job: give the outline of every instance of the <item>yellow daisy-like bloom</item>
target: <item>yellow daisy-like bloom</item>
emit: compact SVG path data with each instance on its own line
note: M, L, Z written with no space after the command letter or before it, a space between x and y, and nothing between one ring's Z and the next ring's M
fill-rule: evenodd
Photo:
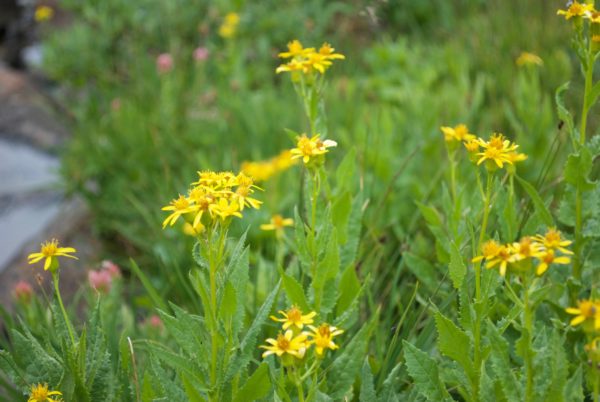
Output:
M566 20L568 20L574 17L580 17L585 15L594 11L594 4L582 4L575 0L569 7L567 10L558 10L556 15L564 15Z
M586 13L584 16L584 18L589 19L592 24L600 24L600 12L599 12L595 10L594 11L590 13Z
M335 53L335 50L329 43L325 42L321 47L319 50L319 54L330 60L334 60L338 59L342 60L346 59L344 55L339 53Z
M60 402L61 400L62 393L58 391L50 391L48 388L48 384L39 384L35 385L31 385L30 394L28 402ZM52 398L55 396L59 396L59 398Z
M577 302L577 308L572 307L566 308L566 312L575 316L571 321L569 325L576 326L586 321L594 322L594 329L600 329L600 304L598 300L581 300Z
M270 318L275 321L279 322L283 322L282 328L286 330L292 326L299 330L303 329L304 325L312 324L314 320L313 319L317 314L315 311L308 313L310 314L303 315L301 310L295 306L292 306L289 310L285 311L278 311L284 318L279 318L275 316L271 316Z
M524 237L518 242L513 243L510 247L513 258L512 261L520 261L526 259L535 257L539 257L543 255L542 247L540 243L535 242L533 238L529 237Z
M570 263L570 257L564 256L555 256L554 250L548 249L543 252L538 258L540 262L539 263L536 272L538 276L543 274L548 268L552 264L558 264L565 265Z
M307 326L314 332L308 334L312 338L309 342L309 344L314 344L317 355L322 356L326 349L336 350L340 347L333 342L333 338L345 332L333 326L326 324L322 324L317 328L311 325Z
M43 22L49 20L53 17L54 13L54 10L50 7L43 5L36 7L34 15L34 18L36 22Z
M476 154L480 157L477 163L479 165L487 160L494 162L499 168L503 167L504 163L513 164L512 160L514 151L518 148L518 145L512 143L499 133L494 133L491 137L489 141L485 141L482 139L478 139L480 145L483 149L483 151Z
M537 235L536 240L541 243L544 248L548 250L558 250L565 254L572 254L574 253L565 247L569 246L573 241L562 239L560 231L556 230L556 228L550 228L545 235Z
M332 140L327 140L321 141L318 134L310 138L304 134L297 138L297 146L290 151L292 155L292 159L302 158L303 161L306 165L310 160L310 159L319 155L322 155L328 152L327 148L338 146L336 142Z
M288 51L279 53L278 56L280 58L288 58L305 56L311 53L315 53L315 48L304 48L302 44L299 40L293 40L287 44Z
M219 28L219 35L224 38L228 39L234 36L237 30L238 25L240 20L240 15L234 12L231 12L226 15L222 24Z
M482 245L482 255L477 256L472 259L472 262L478 262L484 259L488 260L493 258L497 256L500 251L502 246L494 240L489 240Z
M478 153L480 148L479 142L477 140L473 139L473 140L466 141L463 143L468 152L472 154L473 153Z
M284 150L278 155L270 159L264 161L250 162L247 161L242 163L241 170L244 174L253 178L257 182L265 181L269 179L273 176L288 169L298 161L293 159L292 158L292 154L290 150Z
M50 241L41 244L41 248L40 252L28 254L28 263L32 264L36 263L45 258L44 270L53 269L58 266L58 261L57 257L66 257L74 259L78 259L78 258L68 254L71 253L75 253L77 249L70 247L59 247L59 242L55 238Z
M275 214L270 218L270 223L266 224L261 224L259 229L266 231L275 231L278 238L281 238L283 235L285 227L293 226L294 220L290 218L283 218L280 214Z
M302 359L305 354L308 345L306 344L307 334L303 332L294 337L292 330L288 330L283 334L279 333L277 339L269 338L265 341L270 345L262 345L259 347L266 350L262 356L264 358L272 354L276 354L279 357L286 354Z
M245 206L251 207L258 210L263 202L251 197L249 196L254 192L253 188L260 189L260 188L254 185L254 181L252 177L248 176L241 172L235 179L238 186L233 195L236 200L242 212Z
M218 203L210 205L211 211L218 215L223 220L231 216L235 216L241 218L242 218L242 214L240 213L241 209L240 205L235 199L230 202L225 198L220 198Z
M164 211L171 211L173 212L163 221L162 225L164 229L167 225L173 226L175 224L179 217L185 214L197 211L199 209L198 205L194 205L186 196L180 195L179 198L175 199L171 201L170 205L166 206L161 209Z
M523 52L516 58L515 62L517 66L522 66L533 65L542 66L543 64L543 60L537 55L533 53L527 52Z
M276 73L287 72L302 71L303 73L307 73L310 71L309 67L304 60L299 60L295 59L285 64L283 64L277 67L276 72Z
M462 141L469 142L477 138L476 136L470 133L468 127L464 124L459 124L453 128L444 126L439 128L443 133L446 142L458 141Z
M509 247L503 245L500 246L496 255L487 259L486 268L490 269L498 265L500 275L504 277L506 275L508 264L514 262L514 259L512 251Z

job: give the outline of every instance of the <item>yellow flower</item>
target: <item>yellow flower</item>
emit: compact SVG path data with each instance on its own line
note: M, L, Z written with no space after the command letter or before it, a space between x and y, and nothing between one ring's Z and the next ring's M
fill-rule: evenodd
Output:
M343 333L344 331L337 328L333 326L327 324L323 324L316 328L310 324L309 327L313 332L308 335L313 338L309 341L309 345L314 343L317 355L322 356L324 353L325 349L337 350L340 347L333 342L334 337Z
M505 277L509 263L514 262L512 251L509 247L503 245L499 247L496 255L487 259L486 268L490 269L498 265L500 275Z
M575 0L571 4L567 10L558 10L556 15L564 15L567 20L573 17L580 17L585 15L594 11L594 4L582 4Z
M246 175L241 172L236 178L237 186L238 186L234 194L236 200L242 212L245 206L251 207L255 209L259 209L262 202L254 198L249 197L254 191L253 189L258 187L254 185L252 177Z
M289 58L296 57L305 56L311 53L315 52L315 48L304 48L302 44L299 40L293 40L287 44L288 51L279 53L277 57L284 58Z
M476 140L468 140L470 141L466 141L463 143L465 147L469 153L475 153L479 152L480 146L478 141Z
M271 217L269 224L261 224L260 227L261 230L270 231L276 231L276 236L279 238L283 236L284 228L286 227L293 226L294 222L292 218L283 218L280 214L276 214Z
M227 39L232 37L236 34L238 23L239 25L240 18L238 14L233 12L226 14L226 15L222 24L219 28L219 35L222 37Z
M297 146L291 150L292 158L293 159L301 158L305 164L309 162L311 158L320 155L322 155L328 152L327 148L338 146L336 142L331 140L327 140L321 141L318 134L310 138L304 134L297 138Z
M182 195L180 195L179 198L172 200L169 205L162 208L163 211L174 211L162 222L163 229L168 225L173 226L181 215L197 211L199 206L193 204L189 199Z
M548 268L550 264L559 264L564 265L570 263L570 257L562 256L556 257L553 249L546 249L538 258L540 262L538 265L536 272L537 275L542 275Z
M576 326L588 320L594 323L594 329L596 330L600 329L600 303L596 300L581 300L577 302L577 307L575 308L571 307L566 309L566 312L575 316L571 321L569 325Z
M49 20L53 17L54 13L54 10L50 7L43 5L36 7L34 17L35 21L39 22L43 22Z
M339 59L344 61L345 57L344 55L339 53L335 53L335 49L328 43L326 42L325 41L319 50L319 54L330 60L331 60Z
M62 396L62 393L58 391L49 391L48 384L39 384L31 386L30 394L28 402L58 402L62 399L52 398L52 396Z
M528 157L527 155L523 153L511 152L506 155L507 157L507 159L510 164L515 164L513 163L518 162L526 160Z
M513 164L511 155L518 147L518 145L512 143L499 133L494 133L491 137L489 141L484 141L483 139L479 139L479 145L483 148L482 152L476 153L480 157L477 163L479 165L485 161L488 160L495 163L499 168L503 167L504 163Z
M542 254L542 247L539 243L535 242L533 238L529 237L523 237L520 241L514 243L510 246L513 258L512 262L523 260L529 258L536 257L540 257Z
M279 318L275 316L271 316L270 318L275 321L279 322L283 322L282 328L285 330L292 326L296 327L299 330L303 330L304 325L313 324L313 318L318 314L314 311L306 315L302 315L302 311L295 306L293 306L285 312L283 311L278 311L284 318Z
M241 218L242 218L242 214L240 212L240 206L236 200L232 200L231 202L224 198L220 198L216 204L211 204L211 211L223 219L223 220L231 216L235 216Z
M543 64L543 60L537 55L533 53L527 52L521 52L521 53L517 58L515 62L519 66L535 65L542 66Z
M562 239L560 231L556 230L556 228L550 228L545 235L539 235L535 236L536 240L541 243L544 248L548 250L558 250L565 254L573 254L573 252L565 248L570 245L572 241Z
M310 53L304 63L304 64L309 71L309 73L311 69L317 70L319 73L324 74L327 68L328 68L333 64L328 57L323 55L319 53Z
M493 258L497 256L501 249L501 245L497 243L497 242L493 240L489 240L482 245L482 255L474 257L471 262L478 262L484 259L488 260Z
M70 247L59 247L59 242L55 238L49 242L42 243L40 252L34 253L29 254L28 259L28 264L33 264L38 262L45 257L44 270L53 269L58 267L58 262L57 257L61 256L76 259L78 258L74 256L68 254L77 252L74 248Z
M287 72L302 71L303 73L307 73L309 72L309 68L305 61L303 60L299 60L295 59L285 64L283 64L277 67L276 72L276 73Z
M201 223L198 223L196 226L191 223L187 222L184 222L183 231L186 235L195 237L199 235L205 231L206 230L205 226Z
M463 124L459 124L453 128L444 126L440 128L444 135L445 141L449 142L454 141L462 141L469 142L475 139L477 137L474 135L469 133L468 127Z
M302 359L306 351L307 346L306 342L307 338L307 334L303 332L294 337L292 330L288 330L283 334L279 333L277 339L270 338L265 341L270 345L261 345L260 348L266 349L262 356L264 358L272 354L276 354L279 357L286 354Z

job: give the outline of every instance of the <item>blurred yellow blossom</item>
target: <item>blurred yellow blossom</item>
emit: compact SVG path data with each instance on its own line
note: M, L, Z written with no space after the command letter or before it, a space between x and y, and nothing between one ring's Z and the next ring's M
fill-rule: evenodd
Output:
M220 36L227 39L235 36L239 22L240 22L240 15L234 12L229 12L231 13L226 14L225 18L218 31Z
M475 139L477 137L470 133L468 127L464 124L459 124L453 128L451 127L442 126L440 129L444 135L445 141L449 142L454 141L460 141L469 142Z
M564 15L567 20L573 17L580 17L585 15L594 11L594 4L584 4L580 3L576 0L574 0L570 5L567 10L558 10L556 15Z
M332 140L325 140L321 141L318 134L310 138L304 134L297 138L297 146L291 150L292 159L302 158L303 162L307 165L311 158L324 154L328 152L327 148L338 146L336 142Z
M571 320L570 325L574 326L578 325L587 321L593 323L593 327L596 331L600 329L600 301L596 300L579 300L577 303L577 307L570 307L566 309L566 312L576 316Z
M522 52L517 58L515 61L518 66L536 65L541 66L543 65L543 60L537 55L533 53L527 52Z
M76 259L78 258L69 254L77 252L74 248L70 247L59 247L59 242L55 239L41 244L41 248L40 252L34 253L29 254L28 259L28 263L32 264L36 263L45 258L44 269L45 270L58 268L58 261L57 257L61 256Z
M50 7L43 5L39 5L41 6L36 7L35 11L34 16L35 21L40 22L48 21L52 18L54 14L54 10Z
M280 58L288 59L291 58L291 60L277 67L276 73L287 72L301 72L305 74L312 74L315 70L322 74L331 66L333 60L342 60L346 57L340 53L335 53L335 49L325 41L317 53L314 47L304 48L301 42L297 40L293 40L287 44L288 51L279 53Z
M270 218L270 223L266 224L261 224L259 229L266 231L275 231L278 238L282 237L285 227L293 226L294 222L292 218L283 218L280 214L275 214Z

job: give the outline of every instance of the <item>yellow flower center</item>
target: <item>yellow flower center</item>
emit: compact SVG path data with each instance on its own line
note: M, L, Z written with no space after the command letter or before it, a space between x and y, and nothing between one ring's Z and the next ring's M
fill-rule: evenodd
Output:
M524 256L531 256L532 252L531 244L532 242L530 237L526 237L522 239L521 240L519 244L519 253Z
M489 145L490 147L495 149L500 150L504 149L504 139L502 135L500 134L495 134L490 138Z
M189 205L189 200L185 197L184 196L180 196L178 199L173 202L174 207L179 210L182 210L188 208L190 204Z
M581 315L586 316L584 317L590 318L594 317L597 311L597 309L595 305L592 301L586 300L585 300L579 303L579 310L581 311Z
M302 312L298 309L296 307L292 307L291 309L287 311L287 317L289 321L296 323L301 322L302 318Z
M551 229L546 233L545 238L547 246L551 248L559 246L559 244L561 241L561 237L560 232L557 231L553 229Z
M509 260L511 256L509 249L507 247L501 246L499 251L498 253L498 257L502 260Z
M275 227L278 228L282 228L284 227L283 220L284 220L282 216L280 215L274 215L272 218L272 222Z
M319 327L318 330L319 335L324 338L329 338L331 335L330 327L329 326L324 324Z
M555 257L553 252L552 251L548 251L542 258L543 262L547 264L551 264L554 261Z
M42 244L42 247L41 252L44 256L49 257L53 256L57 253L58 249L58 241L54 238L52 241Z
M288 339L282 334L279 334L277 340L277 346L280 350L285 351L287 351L290 347L290 343Z
M500 246L495 241L491 240L483 244L482 251L483 255L485 258L497 255L500 250Z
M247 197L250 193L250 187L246 186L239 186L236 191L236 195L237 194L242 197Z

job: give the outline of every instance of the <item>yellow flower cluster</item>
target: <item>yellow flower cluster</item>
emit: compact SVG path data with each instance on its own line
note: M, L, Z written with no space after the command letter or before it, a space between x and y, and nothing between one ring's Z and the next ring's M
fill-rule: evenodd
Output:
M245 207L259 209L262 202L251 196L258 187L254 185L253 178L242 173L236 175L231 172L220 172L204 171L198 173L199 179L193 183L186 196L181 195L176 199L172 200L170 204L161 209L172 213L163 221L163 229L168 225L173 226L182 215L187 223L191 224L194 231L199 234L209 221L218 218L224 220L233 216L241 218Z
M519 146L506 139L502 133L493 133L489 140L484 140L469 132L468 127L462 123L454 127L441 126L440 129L444 135L445 142L451 143L462 142L471 156L472 161L480 165L485 162L489 162L486 166L492 169L499 168L503 168L505 164L513 165L514 163L527 159L527 155L515 151Z
M49 391L48 384L38 384L36 385L32 385L30 390L30 394L28 402L62 402L62 393L58 391ZM58 398L53 398L53 396L58 396Z
M593 4L584 4L580 3L576 0L570 4L567 10L558 10L556 15L564 15L565 19L568 20L574 17L584 17L588 16L595 11Z
M241 168L242 173L253 178L257 182L265 181L277 174L286 170L297 162L292 158L292 154L290 150L285 150L278 155L268 160L253 162L246 161L242 163Z
M328 324L324 323L317 327L310 325L314 322L313 318L318 314L314 311L304 315L298 307L292 306L288 311L278 311L282 317L271 316L272 320L283 323L282 328L285 332L279 334L276 339L270 338L266 340L266 344L259 347L266 350L263 354L263 358L273 354L286 359L288 355L302 360L310 346L314 345L316 354L321 358L327 349L335 350L340 347L334 343L333 338L343 333L344 331ZM306 325L312 332L302 331Z
M279 57L285 59L291 59L289 62L282 64L276 69L276 73L287 72L294 72L298 71L307 74L312 74L315 70L322 74L332 65L332 61L337 59L340 60L346 59L344 55L339 53L335 53L335 49L325 42L317 52L314 47L304 48L301 42L297 40L287 43L288 51L279 53Z
M311 158L316 158L328 152L328 148L337 146L337 142L330 140L321 140L318 134L310 138L303 134L297 138L297 143L296 148L294 148L290 151L292 155L291 159L297 159L301 158L306 165L310 162Z
M515 63L519 66L526 66L530 65L535 66L542 66L543 64L543 60L537 55L533 53L527 52L523 52L516 58Z
M472 262L486 261L486 268L491 268L498 267L501 275L505 276L508 268L513 268L516 272L526 270L531 266L532 259L537 261L536 275L541 275L546 271L551 264L569 264L571 251L566 248L573 242L563 239L560 232L553 228L544 235L537 235L533 237L524 237L518 242L502 245L493 240L488 241L482 245L482 255L473 258ZM563 255L556 255L557 250Z
M226 39L232 38L236 33L240 20L240 15L234 12L229 12L225 17L223 22L219 28L219 35Z
M584 329L591 332L592 329L597 331L600 330L600 300L596 299L579 300L576 307L571 307L566 309L566 312L575 316L570 323L573 327L583 323Z

